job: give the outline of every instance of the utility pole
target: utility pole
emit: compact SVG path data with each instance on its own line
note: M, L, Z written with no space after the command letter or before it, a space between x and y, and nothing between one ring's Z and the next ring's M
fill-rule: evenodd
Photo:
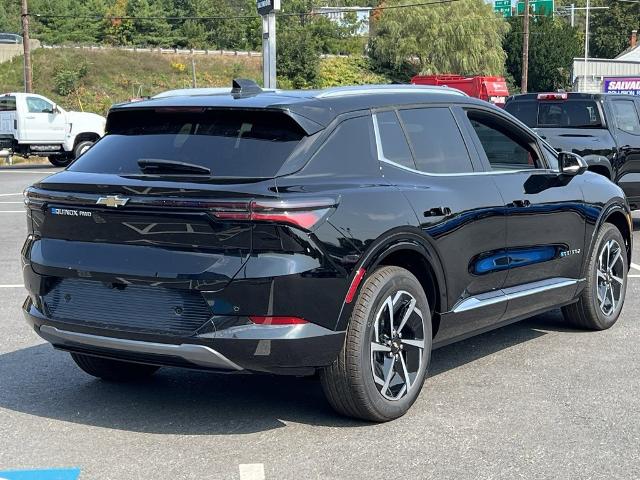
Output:
M27 0L21 0L21 12L22 28L24 59L24 85L25 93L32 93L32 72L30 50L29 22L29 18Z
M522 70L521 89L521 93L527 93L528 85L528 61L529 39L529 0L525 0L524 5L523 38L522 59Z
M196 69L195 62L193 54L193 50L192 52L191 59L192 80L192 88L196 88L197 87L196 76Z

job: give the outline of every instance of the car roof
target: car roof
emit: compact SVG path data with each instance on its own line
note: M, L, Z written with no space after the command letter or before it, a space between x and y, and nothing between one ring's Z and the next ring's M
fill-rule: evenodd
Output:
M111 112L138 109L172 107L234 108L282 110L297 120L301 117L316 124L321 128L325 127L338 115L349 112L373 108L433 103L444 103L454 101L474 101L461 92L453 88L418 85L368 85L366 86L338 87L319 90L265 90L246 95L226 89L223 93L216 89L179 90L159 95L150 99L132 103L126 103L115 105L111 108Z
M612 93L592 93L570 92L562 92L567 94L567 99L597 100L617 97L625 98L629 98L629 95ZM507 101L538 100L538 94L557 94L561 92L536 92L537 93L516 94L508 97ZM549 100L539 100L546 102Z

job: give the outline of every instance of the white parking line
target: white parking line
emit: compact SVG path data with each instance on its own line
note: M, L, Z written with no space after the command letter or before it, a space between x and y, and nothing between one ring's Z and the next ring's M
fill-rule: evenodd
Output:
M635 269L636 270L640 271L640 265L636 264L632 262L633 263L630 263L631 268Z
M21 284L15 284L13 285L0 285L0 288L22 288L25 286Z
M261 462L257 464L240 464L239 467L240 476L240 480L265 480L264 466Z
M23 173L42 174L51 174L56 173L59 171L54 171L34 170L21 169L19 170L0 170L0 173Z
M0 210L0 213L24 213L27 211L23 210L4 210L6 211Z
M0 201L0 204L22 204L25 202L15 201Z
M20 196L24 194L20 193L0 193L0 197L15 196Z

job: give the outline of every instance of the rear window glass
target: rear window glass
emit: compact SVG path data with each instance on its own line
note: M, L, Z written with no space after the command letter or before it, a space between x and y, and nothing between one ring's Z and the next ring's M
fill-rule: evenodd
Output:
M543 101L518 101L507 103L505 109L528 126L534 128L602 128L602 122L596 101L590 100Z
M271 177L275 175L304 136L304 132L291 118L280 112L241 110L231 110L195 109L181 110L163 109L115 112L109 116L107 135L70 166L68 170L95 173L130 174L144 174L138 162L181 162L208 168L212 177ZM186 174L187 172L168 171L156 173L168 175Z
M14 96L0 96L0 112L3 111L15 111L16 109L16 97Z

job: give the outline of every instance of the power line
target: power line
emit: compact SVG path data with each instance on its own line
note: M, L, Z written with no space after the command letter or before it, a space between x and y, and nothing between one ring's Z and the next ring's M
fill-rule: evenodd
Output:
M103 15L92 15L50 14L33 13L29 15L39 19L61 19L68 18L79 19L120 21L129 20L165 20L169 21L188 20L217 20L240 19L260 19L259 15L195 16L125 16ZM331 7L331 10L323 11L291 12L279 12L275 15L282 17L293 16L309 16L328 15L336 13L344 13L360 11L375 11L391 9L410 8L443 4L450 4L462 0L438 0L415 3L392 5L384 5L376 7L364 7L360 8L340 7Z

